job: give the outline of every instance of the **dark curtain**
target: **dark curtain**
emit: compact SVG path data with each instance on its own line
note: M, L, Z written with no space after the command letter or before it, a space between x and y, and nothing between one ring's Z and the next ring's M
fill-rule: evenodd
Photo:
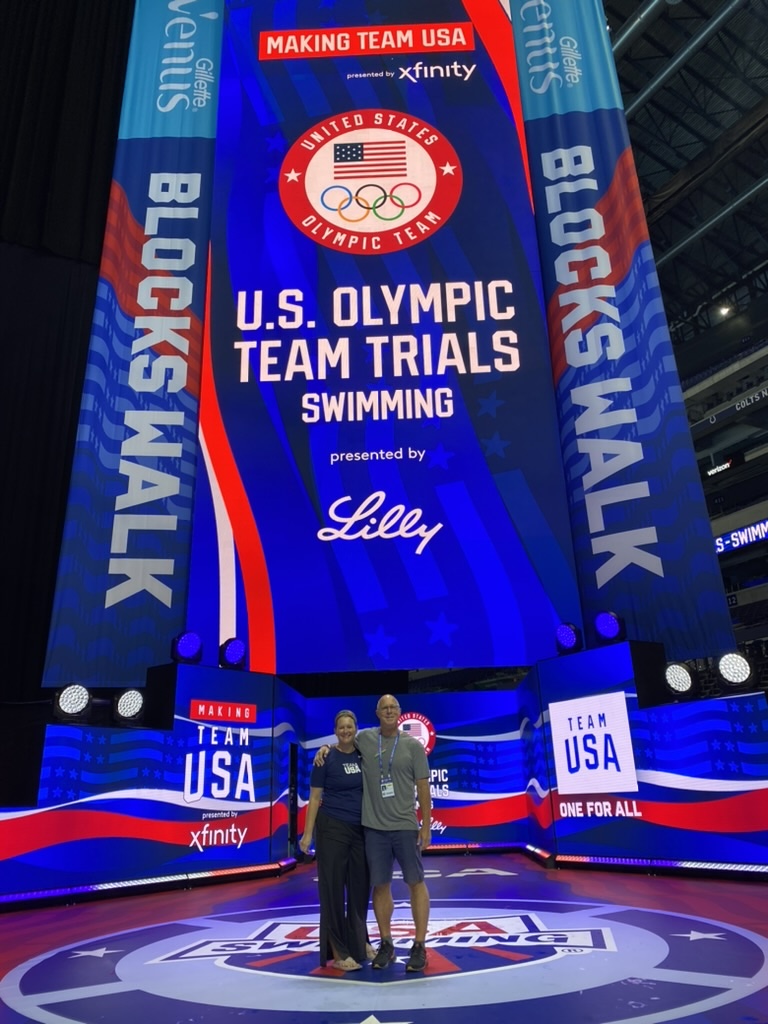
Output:
M2 440L2 560L4 646L0 679L0 703L29 703L38 699L57 564L118 127L134 0L0 0L0 328L4 371L0 377L0 436Z

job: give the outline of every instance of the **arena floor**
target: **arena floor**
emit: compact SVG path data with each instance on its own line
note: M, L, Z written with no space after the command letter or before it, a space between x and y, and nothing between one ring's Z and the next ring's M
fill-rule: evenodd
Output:
M510 1024L606 1024L684 1021L700 1024L768 1024L768 891L762 881L649 876L611 871L549 870L519 855L440 855L426 858L432 905L426 974L406 975L403 965L411 942L411 921L402 881L395 882L398 961L385 970L345 973L318 966L316 880L312 862L279 877L0 914L0 1024L38 1021L47 1024L246 1024Z

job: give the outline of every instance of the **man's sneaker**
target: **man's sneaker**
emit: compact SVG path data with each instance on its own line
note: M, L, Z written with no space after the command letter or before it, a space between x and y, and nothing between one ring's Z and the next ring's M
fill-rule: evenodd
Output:
M425 969L427 961L427 956L424 944L420 942L414 942L410 954L409 958L406 964L406 971L411 972L420 972Z
M386 968L395 958L395 949L390 939L382 939L380 946L375 956L372 961L372 967L378 969Z

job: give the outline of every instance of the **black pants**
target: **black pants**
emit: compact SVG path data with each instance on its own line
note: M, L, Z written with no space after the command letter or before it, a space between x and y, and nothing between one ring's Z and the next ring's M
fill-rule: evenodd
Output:
M341 960L351 956L358 961L364 960L367 937L367 917L370 887L362 826L349 824L326 815L320 810L316 822L316 846L320 909L320 956L321 964L334 957L333 948Z

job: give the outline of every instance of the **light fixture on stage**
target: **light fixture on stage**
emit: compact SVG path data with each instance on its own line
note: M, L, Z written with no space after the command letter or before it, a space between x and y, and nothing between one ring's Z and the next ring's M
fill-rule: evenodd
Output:
M562 623L556 628L555 640L558 653L565 654L576 652L581 650L583 646L583 638L581 632L578 627L570 623Z
M173 661L180 663L193 664L197 664L201 661L203 650L202 641L200 637L197 633L190 631L184 631L173 639L171 649L171 656Z
M246 647L244 642L237 638L230 638L221 644L219 650L219 663L221 668L236 669L244 669L246 660Z
M141 690L135 689L128 689L115 695L113 702L113 716L118 724L130 724L139 722L142 718L144 707L144 696Z
M666 666L665 673L665 679L668 690L675 696L681 698L693 697L696 689L694 676L689 666L681 662L671 662Z
M737 652L723 654L718 660L717 665L719 674L726 683L734 687L741 686L751 680L752 670L749 661L741 654Z
M621 617L610 611L602 611L597 613L594 619L594 626L597 636L598 641L602 643L612 643L621 641L626 638L626 630L625 625Z
M78 684L71 684L56 693L54 698L53 713L56 718L63 721L82 721L87 717L91 703L91 695L85 686Z

